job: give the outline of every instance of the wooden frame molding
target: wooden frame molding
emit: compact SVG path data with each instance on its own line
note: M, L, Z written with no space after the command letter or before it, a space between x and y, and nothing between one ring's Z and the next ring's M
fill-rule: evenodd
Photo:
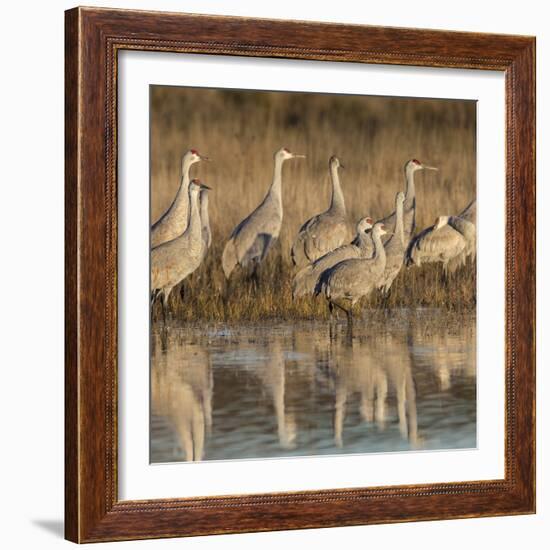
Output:
M257 19L86 8L76 8L66 12L66 162L65 175L66 197L66 353L65 431L66 443L66 538L76 542L86 542L366 524L533 513L535 509L535 39L531 37ZM118 501L117 479L117 52L125 49L391 64L400 65L465 68L504 71L506 85L506 336L506 409L505 478L472 482L330 490L243 496L205 497L140 501Z

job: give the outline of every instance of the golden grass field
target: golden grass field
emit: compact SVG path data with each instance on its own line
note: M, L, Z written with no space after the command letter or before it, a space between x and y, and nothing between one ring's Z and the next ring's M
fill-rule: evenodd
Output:
M297 231L304 221L327 208L330 198L329 157L337 154L345 168L340 174L350 220L355 221L368 214L376 220L393 211L395 194L405 186L403 168L407 160L414 158L439 168L438 172L421 171L416 174L417 232L432 223L437 216L459 213L476 196L476 106L474 101L421 99L270 92L249 92L176 87L152 86L151 91L151 222L155 222L171 203L180 183L181 157L191 147L212 158L213 162L195 164L191 170L191 177L198 177L214 189L210 194L210 219L214 242L203 265L184 282L184 301L175 290L170 299L170 312L183 321L207 320L218 321L275 318L325 318L328 310L322 300L303 299L293 302L291 295L292 266L289 252ZM263 263L257 287L243 275L235 277L227 292L221 265L221 254L232 229L261 202L271 184L274 151L284 146L294 152L306 154L308 158L286 161L283 171L283 194L284 216L280 238ZM367 301L367 307L438 307L457 311L475 308L476 288L475 265L469 264L444 281L440 264L404 269L394 283L389 301L373 295Z

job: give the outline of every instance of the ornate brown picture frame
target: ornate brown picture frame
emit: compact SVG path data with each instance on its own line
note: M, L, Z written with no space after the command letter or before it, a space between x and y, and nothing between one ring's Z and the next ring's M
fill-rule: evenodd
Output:
M65 280L66 296L65 393L66 481L65 504L66 539L76 542L90 542L413 521L535 513L535 41L534 37L333 24L87 8L76 8L66 12L66 105L65 109L66 149L66 229ZM118 393L117 374L117 62L121 50L134 50L278 58L501 71L506 77L506 237L505 478L465 482L262 494L131 501L118 500L117 427Z

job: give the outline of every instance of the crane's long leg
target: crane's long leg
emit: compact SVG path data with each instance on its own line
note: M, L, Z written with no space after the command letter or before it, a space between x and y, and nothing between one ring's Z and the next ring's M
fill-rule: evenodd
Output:
M234 290L234 287L239 284L237 281L241 280L242 273L240 269L235 273L234 271L229 277L225 277L221 285L221 297L225 308Z
M161 349L163 353L166 353L168 348L168 335L167 328L165 324L163 324L160 331Z
M153 322L154 308L154 307L158 293L157 289L156 289L151 292L150 307L150 315L151 323Z
M351 305L349 309L343 309L346 313L347 319L347 329L346 333L348 344L352 345L351 344L353 339L353 312L352 314L353 305Z
M441 277L441 279L440 279L443 284L444 287L447 287L448 285L449 274L447 262L443 264L443 269Z
M382 289L382 306L385 313L388 308L388 306L390 294L390 289L384 286Z
M252 271L250 276L250 280L251 280L255 288L259 288L259 266L260 262L256 260L253 261L253 266Z
M344 312L348 317L348 312L346 309L336 302L334 302L333 305L333 309L336 320L339 320L339 313L340 311Z
M166 317L168 306L169 298L172 291L173 287L168 287L170 288L166 288L162 289L162 294L163 298L162 302L163 320L164 325L166 325Z
M352 308L351 306L348 310L344 309L345 313L346 312L348 324L351 325L353 325L353 317Z
M180 285L179 292L180 298L182 303L184 303L185 293L184 283L182 282Z
M329 299L328 303L329 313L329 320L331 324L333 321L334 306L332 302Z
M331 343L334 339L336 334L335 333L335 325L331 322L333 321L329 321L329 340Z
M159 291L158 289L154 289L151 293L151 300L150 304L151 310L152 310L155 304L156 300L158 296Z
M161 302L161 306L163 319L163 326L167 325L166 324L166 315L167 299L164 288L161 292L162 292L161 298L162 298Z
M174 287L172 286L173 287L166 288L165 291L165 304L167 312L168 314L169 312L168 306L169 302L169 298L171 294Z
M151 294L151 301L150 310L151 322L153 322L154 308L155 305L158 299L158 297L160 293L159 289L155 289Z

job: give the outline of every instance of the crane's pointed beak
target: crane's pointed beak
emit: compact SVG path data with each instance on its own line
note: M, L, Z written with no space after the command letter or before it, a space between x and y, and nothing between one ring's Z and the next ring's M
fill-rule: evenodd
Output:
M294 158L307 158L306 155L302 154L297 154L293 153L292 156Z
M339 168L344 169L345 169L345 166L344 165L340 163L339 166Z
M205 184L201 183L200 185L201 189L212 190L212 188Z
M206 156L202 155L200 155L200 160L202 161L211 162L212 160L212 159Z
M436 167L425 165L423 165L423 168L429 170L436 171L440 170Z

